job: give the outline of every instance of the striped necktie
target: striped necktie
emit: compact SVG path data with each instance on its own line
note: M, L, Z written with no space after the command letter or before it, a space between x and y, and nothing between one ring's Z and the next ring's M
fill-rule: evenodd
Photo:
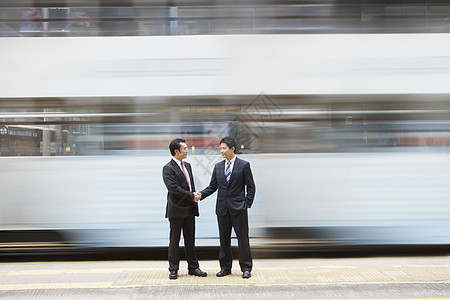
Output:
M229 182L231 175L231 161L227 161L227 165L225 173L227 182Z

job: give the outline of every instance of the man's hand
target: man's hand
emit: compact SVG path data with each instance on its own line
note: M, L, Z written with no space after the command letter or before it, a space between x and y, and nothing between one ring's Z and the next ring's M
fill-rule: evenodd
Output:
M194 202L198 203L198 202L201 198L201 193L197 192L194 192Z

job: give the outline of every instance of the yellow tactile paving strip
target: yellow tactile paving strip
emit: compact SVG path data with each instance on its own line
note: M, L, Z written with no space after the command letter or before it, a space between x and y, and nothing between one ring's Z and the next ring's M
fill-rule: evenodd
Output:
M357 267L343 266L341 267L332 267L288 268L260 268L253 271L251 279L243 279L240 271L234 269L231 275L225 277L219 278L215 276L217 269L202 269L208 273L208 277L202 278L188 275L186 270L180 270L178 280L170 280L166 269L156 270L128 271L124 277L116 285L199 285L291 285L314 284L363 284L396 283L450 283L450 266L409 266L387 267L367 267L363 268Z
M10 284L1 284L0 291L13 290L68 289L97 289L124 288L150 286L254 286L319 285L348 285L401 284L450 284L450 265L403 265L382 267L368 266L321 266L294 268L279 267L255 268L250 279L242 279L242 273L236 268L231 275L219 278L214 275L219 268L201 268L208 273L208 277L199 277L188 275L186 269L180 269L178 280L169 280L167 268L96 268L52 269L16 270L0 271L0 284L5 279L9 280ZM95 279L89 277L96 275Z

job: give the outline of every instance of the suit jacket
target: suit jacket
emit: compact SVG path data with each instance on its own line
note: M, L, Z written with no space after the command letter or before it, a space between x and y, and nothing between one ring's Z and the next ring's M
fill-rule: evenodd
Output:
M181 169L175 161L172 158L163 168L162 176L168 191L167 195L166 218L185 218L190 215L199 216L198 204L194 202L194 197L193 192L195 192L195 188L193 175L191 166L188 162L183 162L189 174L191 185L191 190L190 192L188 183Z
M232 214L237 214L241 213L252 206L256 190L249 162L236 157L229 183L227 183L225 175L225 160L222 161L216 164L214 168L209 186L202 191L202 200L218 190L216 205L216 214L221 216L225 215L228 211Z

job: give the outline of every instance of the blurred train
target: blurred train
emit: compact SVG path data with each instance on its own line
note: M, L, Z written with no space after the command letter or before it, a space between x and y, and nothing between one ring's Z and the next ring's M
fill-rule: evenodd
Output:
M168 222L164 218L166 190L161 177L162 166L170 159L168 144L175 137L185 137L190 148L188 160L193 166L196 188L201 189L208 185L213 165L221 159L217 143L222 136L232 135L238 140L239 155L251 163L257 188L255 204L249 212L251 245L262 248L355 245L450 245L450 46L448 33L348 34L326 34L198 35L104 37L4 37L0 39L0 178L3 193L0 199L0 254L29 248L118 247L159 247L168 245ZM218 246L214 195L200 203L200 216L197 220L197 246Z

